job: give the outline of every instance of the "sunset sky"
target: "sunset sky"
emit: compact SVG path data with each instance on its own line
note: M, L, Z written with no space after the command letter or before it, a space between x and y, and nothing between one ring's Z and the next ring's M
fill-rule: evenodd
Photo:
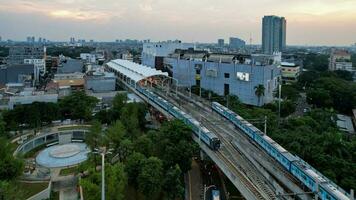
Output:
M219 38L227 38L231 36L236 36L248 41L251 34L253 43L257 44L261 43L262 16L267 15L275 15L287 17L287 44L294 45L349 45L356 42L356 0L0 0L0 35L4 39L25 40L26 36L46 37L47 39L68 41L70 37L107 41L130 38L135 39L147 39L156 40L178 39L188 42L215 42Z

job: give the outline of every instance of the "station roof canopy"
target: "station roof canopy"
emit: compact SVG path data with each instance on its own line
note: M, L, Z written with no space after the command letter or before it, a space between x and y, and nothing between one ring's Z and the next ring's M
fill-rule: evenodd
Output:
M147 66L138 64L127 60L117 59L111 61L107 63L107 66L115 71L119 72L123 74L132 80L136 82L138 82L152 76L165 76L169 77L167 72L163 72Z

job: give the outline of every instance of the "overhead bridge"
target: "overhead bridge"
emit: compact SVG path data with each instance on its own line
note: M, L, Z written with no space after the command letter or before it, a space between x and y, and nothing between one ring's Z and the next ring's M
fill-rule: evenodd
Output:
M193 129L193 138L204 152L210 157L246 199L296 199L315 199L346 200L353 199L353 195L347 193L301 159L289 153L270 138L235 113L221 105L208 102L202 99L191 97L183 92L178 92L178 81L172 79L164 72L128 61L119 59L111 61L105 65L107 71L114 72L122 85L133 92L149 104L170 118L178 118ZM174 82L176 91L172 93L162 88L172 86Z

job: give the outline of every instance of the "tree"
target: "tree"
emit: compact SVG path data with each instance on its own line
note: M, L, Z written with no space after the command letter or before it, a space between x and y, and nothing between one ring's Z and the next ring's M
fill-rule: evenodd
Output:
M90 126L89 132L86 133L85 138L86 143L92 150L99 147L99 146L103 144L104 137L103 136L101 124L96 120L91 123L91 128Z
M155 195L161 190L162 180L163 176L162 171L163 173L163 165L161 160L155 157L150 157L144 161L140 172L139 173L137 178L138 186L139 191L141 192L151 199Z
M65 97L61 100L59 101L59 105L61 116L62 114L62 119L82 119L87 120L91 119L92 115L92 111L98 102L98 100L94 97L88 96L82 91L77 91L70 95Z
M1 200L14 199L26 199L24 191L19 186L16 181L4 181L0 180L0 198Z
M149 138L147 134L145 135L143 135L137 138L134 143L134 148L136 152L139 152L145 155L145 156L149 156L153 154L154 145L151 139L152 138Z
M258 105L260 105L260 102L261 96L264 96L265 89L264 85L260 84L259 85L254 87L255 91L255 94L258 98Z
M163 190L165 191L167 199L172 200L174 200L178 198L182 198L184 194L184 186L181 180L182 175L182 171L180 169L178 165L172 166L174 167L169 168L165 175L165 177L163 183Z
M188 171L191 167L191 159L193 155L194 151L194 146L191 139L192 135L192 130L181 121L179 120L175 120L173 121L167 122L162 125L157 137L156 136L155 141L157 149L156 149L158 157L163 160L165 168L169 168L170 166L174 166L178 164L180 168L184 173Z
M106 134L109 145L116 149L120 146L121 141L123 140L125 135L126 135L126 129L122 123L120 122L122 121L117 120L116 122L107 129L107 134Z
M95 171L96 170L89 170L90 174L90 176L81 179L79 184L84 188L82 189L86 192L83 194L85 194L84 198L90 200L96 200L101 198L101 184L100 186L101 181L100 177L100 173Z
M108 165L109 166L106 170L106 184L107 186L106 199L115 200L124 200L125 198L124 194L126 185L127 185L127 178L126 174L124 170L124 165L121 163L112 166Z
M7 140L1 137L0 138L0 180L5 181L10 181L15 179L22 174L24 165L23 161L13 156L12 153L13 149L10 144Z
M128 157L125 163L125 170L127 174L128 178L128 181L130 185L137 189L138 188L138 184L137 177L141 170L141 168L146 158L143 154L135 152Z
M142 112L142 108L139 107L140 104L134 103L129 103L124 106L121 111L121 120L125 127L129 127L129 129L127 131L129 137L131 138L135 138L139 136L141 127L145 123L143 122L145 115L146 114Z
M6 125L4 119L3 121L3 116L1 112L0 113L0 137L5 137L6 135L5 129Z
M126 160L128 156L132 154L133 150L133 144L131 140L129 139L125 139L121 141L119 145L117 150L116 150L118 153L120 161L122 162Z
M121 110L126 104L128 99L127 94L128 93L117 93L114 98L113 101L113 109L114 111L117 115L118 118L120 115Z
M305 69L312 70L320 71L324 71L328 70L329 60L328 61L329 57L330 56L322 54L318 54L310 53L311 54L307 54L304 60L303 64Z

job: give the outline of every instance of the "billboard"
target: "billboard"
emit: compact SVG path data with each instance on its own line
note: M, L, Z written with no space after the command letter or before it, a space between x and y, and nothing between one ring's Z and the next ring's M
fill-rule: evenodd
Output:
M250 77L249 73L239 72L237 72L236 75L238 80L245 81L250 81Z

